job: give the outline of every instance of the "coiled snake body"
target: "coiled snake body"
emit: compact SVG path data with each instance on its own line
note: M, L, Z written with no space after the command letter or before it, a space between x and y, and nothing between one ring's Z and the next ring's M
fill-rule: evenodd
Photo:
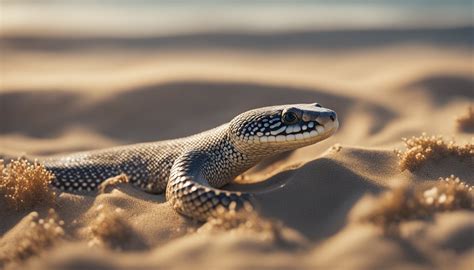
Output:
M70 192L81 191L90 191L96 189L101 182L110 177L125 173L132 184L150 193L166 193L166 198L177 212L202 221L231 209L237 211L252 207L250 194L222 190L218 189L231 181L237 176L263 159L269 156L315 143L332 135L338 127L338 120L335 112L314 103L275 106L256 109L242 113L228 123L208 131L185 138L117 147L101 150L81 152L64 156L54 156L40 160L44 165L56 175L52 184L59 189Z

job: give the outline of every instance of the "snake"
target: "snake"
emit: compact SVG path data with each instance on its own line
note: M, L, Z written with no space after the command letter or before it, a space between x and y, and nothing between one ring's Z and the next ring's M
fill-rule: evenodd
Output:
M318 102L309 104L291 104L265 107L249 110L238 115L229 122L209 130L183 138L134 144L68 154L48 156L41 159L41 163L55 175L50 184L64 192L88 192L97 190L100 184L107 179L122 174L126 174L131 184L148 193L165 194L166 201L179 213L192 219L203 221L219 216L228 211L246 211L254 209L255 202L252 194L243 192L220 189L238 176L264 159L277 154L313 144L332 136L338 128L339 124L336 112L330 109L322 107Z

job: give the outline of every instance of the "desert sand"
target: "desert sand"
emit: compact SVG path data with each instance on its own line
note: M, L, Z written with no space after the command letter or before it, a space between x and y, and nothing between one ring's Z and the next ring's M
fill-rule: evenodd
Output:
M380 223L363 220L364 212L383 203L383 198L394 189L420 185L434 185L452 174L468 185L474 185L474 155L472 151L462 158L449 154L426 160L412 168L403 168L395 150L406 151L402 137L442 135L445 141L455 140L457 145L472 149L473 137L472 128L472 117L466 116L474 100L472 26L448 29L423 29L326 31L277 33L201 33L170 36L131 38L4 35L1 42L0 131L0 153L5 157L58 154L139 142L160 140L191 135L226 122L239 113L252 108L277 104L317 102L338 112L340 128L334 136L320 143L266 160L242 175L225 189L254 192L259 206L259 214L243 225L228 228L217 222L197 223L178 214L167 204L163 195L146 194L125 183L113 185L101 194L71 194L57 192L53 203L37 203L27 209L13 210L1 199L0 244L0 267L12 269L464 269L472 269L474 262L474 218L471 190L470 205L398 218L388 233ZM455 119L464 116L463 124Z

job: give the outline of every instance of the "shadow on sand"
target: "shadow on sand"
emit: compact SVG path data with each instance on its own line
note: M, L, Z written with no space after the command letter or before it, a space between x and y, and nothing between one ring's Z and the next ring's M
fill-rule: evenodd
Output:
M238 82L221 82L189 81L151 85L122 92L99 102L87 102L86 98L74 93L63 91L33 91L8 92L0 94L1 106L0 122L2 134L15 133L36 137L49 137L57 135L71 127L80 126L94 130L111 138L132 142L159 140L189 135L214 127L227 122L240 113L253 108L281 104L318 102L329 108L337 108L339 118L343 118L353 105L364 106L376 115L382 116L379 121L386 121L395 116L392 112L376 104L365 101L340 96L316 89L279 86Z

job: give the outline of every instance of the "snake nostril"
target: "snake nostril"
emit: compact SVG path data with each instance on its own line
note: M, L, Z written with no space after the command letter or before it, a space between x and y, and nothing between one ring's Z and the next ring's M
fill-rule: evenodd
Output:
M329 116L332 121L335 121L336 117L335 118L335 113L331 113L330 116Z

